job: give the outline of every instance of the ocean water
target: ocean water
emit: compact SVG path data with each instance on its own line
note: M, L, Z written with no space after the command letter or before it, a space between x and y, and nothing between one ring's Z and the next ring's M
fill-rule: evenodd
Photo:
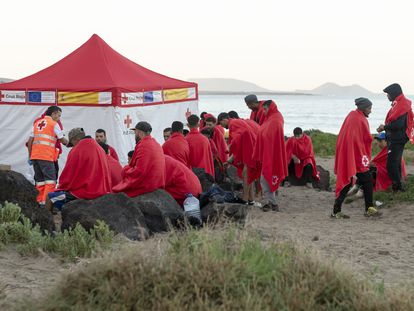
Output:
M318 129L325 132L337 134L345 118L350 111L356 108L353 98L344 98L317 96L293 95L266 95L264 96L258 96L260 100L271 99L275 101L284 118L285 124L285 135L290 136L295 127L300 127L304 130L309 129ZM238 112L240 117L247 118L250 116L250 111L244 103L244 95L200 95L199 102L199 112L206 111L217 116L220 112L234 110ZM375 97L370 99L373 103L372 112L368 119L372 133L376 133L376 128L384 122L387 113L390 107L390 103L385 95Z

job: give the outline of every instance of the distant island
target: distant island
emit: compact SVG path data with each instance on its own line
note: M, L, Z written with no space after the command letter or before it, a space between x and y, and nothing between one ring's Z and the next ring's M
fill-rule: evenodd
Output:
M5 83L11 82L15 80L12 79L4 78L0 78L0 84Z
M198 83L199 93L202 94L234 95L239 94L249 94L253 93L259 95L269 94L290 95L312 95L308 92L282 91L277 91L266 89L253 83L246 81L236 79L224 78L192 78L187 80L189 81Z
M236 79L218 78L193 78L188 80L190 81L198 83L200 94L217 94L222 95L245 94L254 93L260 95L266 94L289 95L316 95L338 97L345 97L376 96L379 94L376 94L359 85L355 84L348 86L343 86L330 82L310 90L282 91L269 90L250 82Z

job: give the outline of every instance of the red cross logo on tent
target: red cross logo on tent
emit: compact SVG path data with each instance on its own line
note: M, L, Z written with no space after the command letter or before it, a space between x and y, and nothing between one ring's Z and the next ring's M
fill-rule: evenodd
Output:
M362 158L362 164L364 167L368 167L369 165L369 161L370 163L368 156L364 155Z
M126 96L122 96L121 99L122 103L125 104L127 103L128 99L128 97Z
M0 93L0 100L4 98L5 96L6 95L2 94L1 90Z
M278 182L278 176L272 176L272 185L275 186Z
M188 107L185 114L186 119L188 119L189 115L190 117L192 113L191 112Z
M125 120L124 119L124 124L126 124L127 128L129 128L132 122L132 120L128 114Z
M43 129L47 124L48 123L44 120L41 121L41 122L37 124L37 129L38 127L39 131L42 131Z

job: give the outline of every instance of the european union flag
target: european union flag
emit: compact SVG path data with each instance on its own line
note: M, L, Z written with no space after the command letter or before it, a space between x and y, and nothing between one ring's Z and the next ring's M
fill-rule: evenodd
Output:
M42 101L42 99L41 92L37 92L32 91L28 92L29 103L30 102L37 103L41 103Z
M152 103L154 100L153 92L144 92L144 103Z

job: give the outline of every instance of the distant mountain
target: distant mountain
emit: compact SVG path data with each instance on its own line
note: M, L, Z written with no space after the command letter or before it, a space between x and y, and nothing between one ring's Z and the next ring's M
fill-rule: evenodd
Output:
M255 93L253 92L260 93L271 93L272 91L261 87L253 83L245 81L235 79L217 78L193 78L188 80L190 81L198 83L200 93L201 92L216 93L220 93L224 92L229 93Z
M355 84L348 86L341 86L337 84L333 83L326 83L316 88L311 90L298 90L297 92L303 93L307 93L315 95L333 96L338 97L354 97L373 96L378 95L366 89L359 85Z
M0 78L0 84L3 83L11 82L15 80L12 79L2 78Z

